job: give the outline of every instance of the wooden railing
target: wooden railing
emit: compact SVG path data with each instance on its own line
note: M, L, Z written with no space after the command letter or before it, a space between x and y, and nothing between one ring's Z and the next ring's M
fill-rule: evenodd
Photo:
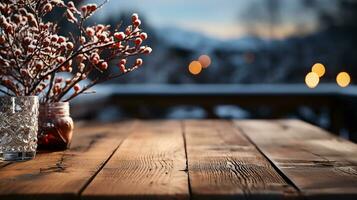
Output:
M95 88L98 94L87 98L79 98L74 103L77 117L95 115L96 112L104 107L111 106L118 106L128 111L131 117L144 118L150 118L139 111L144 107L164 109L172 106L183 105L191 105L198 106L205 109L208 114L206 118L219 118L213 110L216 105L236 105L252 113L252 118L282 118L292 116L320 125L319 122L298 115L298 109L302 107L309 107L318 115L323 111L328 114L325 128L337 134L347 132L351 140L356 140L357 127L355 124L357 117L357 86L352 86L345 88L341 88L334 84L320 84L316 89L310 89L302 84L259 84L239 85L235 84L191 85L117 85L109 84L99 86ZM271 111L268 114L260 113L258 108L267 108Z

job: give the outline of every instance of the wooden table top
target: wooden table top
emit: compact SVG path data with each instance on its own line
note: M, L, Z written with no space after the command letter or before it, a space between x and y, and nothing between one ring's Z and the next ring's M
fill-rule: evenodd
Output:
M276 121L258 120L225 121L221 120L143 121L135 120L108 124L88 123L77 123L74 138L71 149L61 152L39 153L34 160L14 163L0 162L0 199L116 199L267 199L296 198L306 197L310 199L357 199L357 145L329 134L319 128L297 120L280 120Z

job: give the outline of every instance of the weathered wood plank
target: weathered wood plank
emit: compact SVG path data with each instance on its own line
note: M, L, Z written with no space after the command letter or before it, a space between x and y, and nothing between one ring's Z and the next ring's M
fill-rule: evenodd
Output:
M236 121L237 125L280 170L296 185L303 194L309 198L326 199L357 199L357 145L345 140L331 135L319 128L297 120L265 121L251 120L253 121Z
M79 194L106 161L112 154L121 142L130 129L132 123L127 123L120 123L116 125L111 124L100 126L87 124L80 128L76 128L71 149L63 152L43 153L38 154L35 159L27 162L21 162L15 163L5 166L0 169L0 200L11 199L67 199L79 199Z
M224 121L184 121L184 129L188 162L189 178L193 200L194 199L278 199L290 197L292 198L297 196L296 190L288 184L285 181L274 169L271 165L249 141L237 130L232 122Z
M11 162L5 161L0 161L0 169L3 167L8 165L12 163Z
M132 133L123 143L109 161L84 191L82 197L85 199L188 199L189 195L188 186L188 177L185 171L186 163L183 137L181 127L178 121L152 121L148 122L140 122L135 128Z

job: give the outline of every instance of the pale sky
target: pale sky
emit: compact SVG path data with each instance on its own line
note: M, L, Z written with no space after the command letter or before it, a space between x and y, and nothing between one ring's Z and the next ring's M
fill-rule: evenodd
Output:
M270 37L270 34L267 22L267 14L264 6L267 0L110 0L96 16L101 19L114 16L124 11L136 12L145 17L147 23L155 28L174 27L181 28L186 30L198 32L209 36L224 39L231 39L249 35L251 30L247 27L253 26L256 33L263 37ZM281 8L281 17L282 21L276 26L273 37L278 38L282 38L296 33L296 25L299 25L299 29L300 33L315 31L317 21L316 14L300 6L301 0L283 0ZM257 12L256 16L257 20L248 23L243 16L253 12ZM87 0L87 2L102 2L102 0Z

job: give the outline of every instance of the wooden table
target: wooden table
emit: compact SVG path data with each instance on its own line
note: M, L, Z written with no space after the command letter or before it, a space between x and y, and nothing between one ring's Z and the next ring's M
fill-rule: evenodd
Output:
M306 197L310 199L357 199L357 145L329 134L318 128L297 120L263 121L265 120L231 121L183 120L185 121L128 121L109 124L85 123L78 123L71 149L63 152L41 153L32 161L14 163L0 162L0 199L44 199L48 200L57 199L273 199Z

